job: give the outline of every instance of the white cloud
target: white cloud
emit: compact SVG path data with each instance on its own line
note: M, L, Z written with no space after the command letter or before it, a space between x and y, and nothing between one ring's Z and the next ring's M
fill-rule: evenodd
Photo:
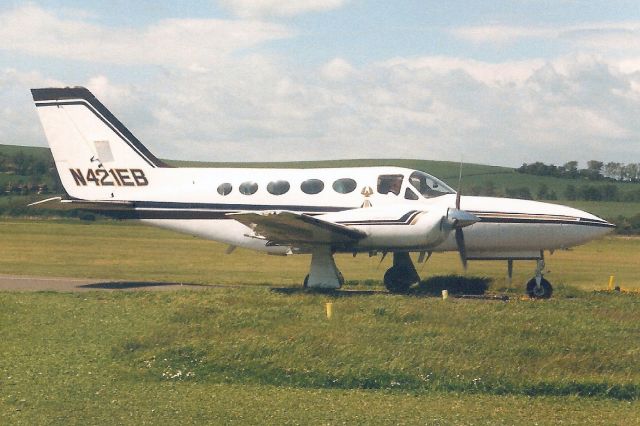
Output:
M322 12L337 9L346 4L347 0L219 0L219 3L236 15L245 18L253 18L289 16L293 16L311 12Z
M350 63L345 60L341 58L334 58L334 59L325 64L321 69L321 73L323 77L329 80L338 81L343 80L347 78L355 72L354 67Z
M175 67L202 67L213 65L235 51L252 47L273 40L290 37L291 31L277 24L248 20L192 19L167 19L141 29L102 26L73 19L64 19L48 11L33 5L28 5L0 14L0 49L33 55L123 65L135 65L148 64Z
M569 25L547 26L515 26L499 24L490 25L468 26L452 28L449 32L459 38L476 44L495 44L499 45L513 43L528 39L546 39L570 44L576 48L595 51L612 52L627 52L631 51L640 52L640 21L627 21L625 22L598 22Z
M120 31L74 19L63 19L40 8L28 6L0 15L0 48L45 58L43 70L50 56L111 64L131 64L144 71L146 79L131 81L99 68L79 83L87 86L156 154L164 158L234 161L307 160L326 158L398 157L458 160L463 152L466 161L510 165L539 160L558 163L594 159L626 161L640 153L640 121L636 118L640 105L640 52L614 57L596 52L575 53L552 59L533 59L492 63L460 57L433 56L399 57L355 67L345 57L333 58L312 73L280 58L242 51L276 37L292 35L289 29L254 21L168 20L141 29ZM41 74L0 69L0 142L43 145L44 139L27 89L62 84ZM161 67L137 67L141 64L153 64ZM218 45L218 52L207 52ZM17 28L32 28L27 33ZM207 34L219 34L209 40Z
M246 62L224 72L194 74L181 71L154 81L153 111L139 128L143 140L153 141L153 149L165 157L196 158L215 160L303 160L326 158L401 157L458 160L461 152L470 161L494 164L517 165L524 161L543 161L561 163L574 159L585 161L593 158L622 161L640 151L640 123L635 119L640 103L640 75L623 73L596 57L571 56L552 61L494 64L445 57L401 58L351 69L349 78L325 80L324 65L317 76L287 71L270 62Z

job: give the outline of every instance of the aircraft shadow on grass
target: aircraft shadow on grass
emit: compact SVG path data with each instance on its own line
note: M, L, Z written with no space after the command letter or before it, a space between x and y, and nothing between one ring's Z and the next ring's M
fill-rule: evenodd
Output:
M165 282L143 282L121 281L114 281L110 282L103 282L87 284L78 286L79 288L88 289L122 290L133 289L157 288L168 287L177 287L200 288L206 288L207 285L187 283Z
M436 276L423 281L411 287L402 294L407 296L420 297L442 297L442 291L446 289L450 296L459 298L509 300L509 296L504 295L485 294L491 282L491 278L481 277L466 277L454 275L448 276ZM382 294L395 295L382 290L376 290L354 289L344 288L339 290L333 289L313 289L294 287L272 287L270 291L286 295L303 294L324 294L334 297L347 297L369 295L384 295Z

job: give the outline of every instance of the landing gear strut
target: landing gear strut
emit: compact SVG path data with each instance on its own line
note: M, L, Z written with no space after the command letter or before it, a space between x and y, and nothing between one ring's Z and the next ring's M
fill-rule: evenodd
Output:
M387 270L384 276L384 284L389 291L393 293L402 293L407 291L411 285L419 281L420 278L417 272L408 252L395 252L393 255L393 266Z
M318 247L313 249L310 269L310 273L305 277L304 284L304 288L313 288L336 289L340 288L344 283L343 276L337 267L334 260L332 251L330 247Z
M543 278L543 272L545 265L544 259L542 258L537 261L536 273L535 277L530 280L527 284L526 289L527 294L532 298L545 299L550 298L553 292L553 288L549 281Z

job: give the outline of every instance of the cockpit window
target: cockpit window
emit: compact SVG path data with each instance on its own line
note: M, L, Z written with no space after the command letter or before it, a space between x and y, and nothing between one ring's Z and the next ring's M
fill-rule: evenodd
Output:
M411 189L408 186L405 190L405 199L412 200L418 200L419 198L417 194Z
M402 175L379 175L377 183L377 191L381 194L385 194L392 193L399 196L402 185L402 183L404 176Z
M410 175L409 180L410 184L423 196L426 198L432 198L447 194L455 193L455 191L443 182L421 171L415 171Z

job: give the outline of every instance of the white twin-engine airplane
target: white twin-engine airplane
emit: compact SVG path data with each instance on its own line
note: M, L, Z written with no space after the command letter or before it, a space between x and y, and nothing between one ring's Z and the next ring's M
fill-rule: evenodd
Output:
M510 277L514 260L537 260L535 275L527 284L527 291L531 297L549 298L553 288L543 276L544 252L578 245L608 233L615 226L586 212L560 205L506 198L461 196L443 182L425 172L396 167L323 168L315 169L193 168L173 168L158 159L84 87L32 89L32 94L63 185L69 197L48 199L32 204L36 206L83 209L122 219L130 219L228 244L231 250L238 246L280 255L311 253L311 266L303 285L312 288L339 288L344 280L333 259L333 253L393 253L393 264L384 275L384 284L392 293L405 291L420 279L409 254L417 251L421 262L433 252L458 251L464 266L468 260L507 260Z

